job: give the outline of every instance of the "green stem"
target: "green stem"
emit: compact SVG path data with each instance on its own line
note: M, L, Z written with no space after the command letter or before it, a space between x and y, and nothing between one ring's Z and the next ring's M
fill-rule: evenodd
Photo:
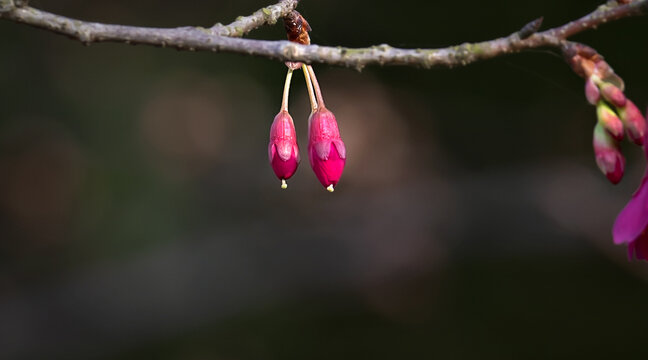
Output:
M314 88L318 103L321 108L325 108L325 104L322 95L320 87L312 66L308 64L307 68L308 67L309 72Z
M293 70L289 68L286 76L283 94L281 109L281 111L288 111L288 103L289 93L292 76Z
M311 109L313 113L317 110L318 106L318 104L316 100L310 75L309 76L309 71L306 65L302 63L302 69L304 74L305 80L307 84L307 88L311 105Z

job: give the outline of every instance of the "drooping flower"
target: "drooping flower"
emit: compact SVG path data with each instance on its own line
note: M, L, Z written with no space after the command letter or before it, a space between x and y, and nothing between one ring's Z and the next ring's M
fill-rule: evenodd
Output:
M328 191L333 192L335 187L338 183L343 171L346 161L346 150L340 135L336 119L333 113L323 106L312 113L309 119L309 132L308 153L311 166L317 178Z
M270 130L270 141L268 149L269 160L273 170L277 177L281 180L283 189L287 188L286 180L290 178L295 172L300 160L296 133L292 117L286 110L282 110L275 117Z
M615 244L628 244L628 256L630 260L636 257L637 259L648 260L648 167L638 189L633 195L631 199L616 218L612 233ZM648 133L646 133L644 139L644 150L648 160Z

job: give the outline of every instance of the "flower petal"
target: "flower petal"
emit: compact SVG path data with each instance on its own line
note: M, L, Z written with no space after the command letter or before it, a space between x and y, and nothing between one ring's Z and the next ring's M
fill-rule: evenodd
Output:
M299 163L301 159L300 156L299 149L297 143L295 143L292 150L295 157L297 163Z
M293 154L294 148L294 144L288 141L284 140L281 140L276 142L277 150L278 155L280 159L284 161L288 161L291 157Z
M269 161L272 162L276 154L276 146L274 143L270 143L269 147L269 151L268 155L269 157Z
M619 214L615 221L612 233L615 244L629 243L638 239L641 234L645 231L648 226L648 172L647 170L639 188L634 194L628 203Z
M321 160L328 160L331 149L331 141L327 141L325 140L323 141L318 141L313 143L313 146L315 150L317 157Z
M331 142L327 142L329 147L329 153L326 160L320 158L316 153L316 150L313 146L310 151L310 159L312 168L316 176L323 186L326 187L332 185L336 186L342 174L345 164L345 159L340 158L338 151Z
M628 246L628 256L629 260L633 260L633 258L640 260L648 260L648 232L643 232L638 239L632 242Z
M342 159L346 159L346 149L344 143L339 139L335 139L337 140L332 140L332 142L335 146L335 148L336 148L340 158Z

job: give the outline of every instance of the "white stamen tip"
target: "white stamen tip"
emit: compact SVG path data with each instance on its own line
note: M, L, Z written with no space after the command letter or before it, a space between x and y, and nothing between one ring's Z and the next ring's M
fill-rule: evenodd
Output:
M287 189L288 186L286 180L284 179L280 180L282 181L281 186L282 189Z
M330 185L325 189L330 192L334 192L334 187L332 184Z

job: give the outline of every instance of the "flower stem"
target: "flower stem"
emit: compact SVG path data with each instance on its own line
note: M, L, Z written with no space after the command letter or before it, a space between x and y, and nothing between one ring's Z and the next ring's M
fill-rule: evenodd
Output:
M311 105L311 109L313 113L317 110L318 106L314 92L313 87L307 66L304 64L302 64L302 68L307 86L307 88Z
M310 75L312 81L319 105L320 107L325 108L325 106L320 87L312 66L308 65L307 67L309 71Z
M283 94L281 109L281 111L288 111L288 103L289 93L292 76L293 70L289 68L286 76Z

